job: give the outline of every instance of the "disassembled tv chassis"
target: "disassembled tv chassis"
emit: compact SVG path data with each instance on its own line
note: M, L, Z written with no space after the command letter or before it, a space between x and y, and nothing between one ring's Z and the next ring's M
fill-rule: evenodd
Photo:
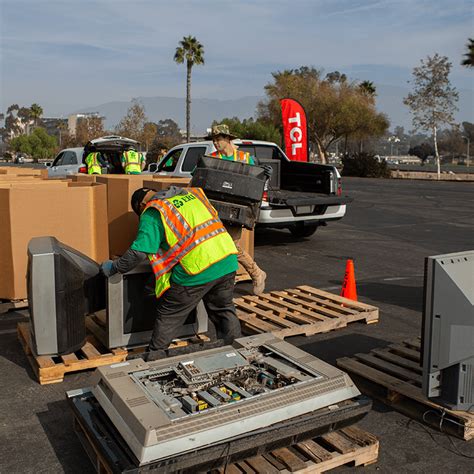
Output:
M140 465L217 445L239 436L244 436L262 429L356 397L360 394L348 375L311 355L269 334L263 334L236 340L233 345L151 362L137 359L97 369L93 377L92 393L138 460Z

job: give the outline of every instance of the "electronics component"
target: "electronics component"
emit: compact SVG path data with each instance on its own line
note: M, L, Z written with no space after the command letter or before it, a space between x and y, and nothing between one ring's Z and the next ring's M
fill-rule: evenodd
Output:
M422 351L423 380L422 387L425 395L452 409L459 410L470 410L474 405L474 250L428 257L425 262L425 270Z
M94 374L92 392L141 464L173 457L188 452L222 443L231 438L246 435L252 432L355 397L360 393L347 375L335 368L270 334L263 334L236 340L233 345L146 363L140 359L98 368Z

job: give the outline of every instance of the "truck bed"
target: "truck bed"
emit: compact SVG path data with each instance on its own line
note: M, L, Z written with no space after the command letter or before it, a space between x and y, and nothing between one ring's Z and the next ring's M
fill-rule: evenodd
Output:
M281 190L268 190L268 200L271 205L280 206L287 206L291 207L298 206L311 205L326 206L347 204L353 201L353 199L347 196L338 196L319 193L313 193L296 191Z

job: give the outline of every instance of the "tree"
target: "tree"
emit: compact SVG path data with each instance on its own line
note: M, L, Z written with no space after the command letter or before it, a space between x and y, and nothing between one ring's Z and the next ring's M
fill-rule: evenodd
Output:
M424 163L429 156L434 156L434 147L430 144L426 142L423 143L412 147L408 150L408 154L412 156L416 156L420 158Z
M473 37L468 39L468 44L466 45L467 51L464 55L466 57L462 60L461 65L472 68L473 66L474 68L474 41Z
M440 178L440 160L438 146L437 134L440 126L444 124L452 124L454 121L454 112L457 110L456 103L458 99L458 93L451 85L449 79L450 70L452 66L447 57L436 54L432 57L428 56L425 60L421 59L421 65L413 69L413 90L403 101L410 109L413 115L413 125L416 130L422 130L431 131L433 140L437 167L438 179Z
M367 81L364 81L359 84L359 88L362 93L371 98L375 98L376 94L376 88L373 82L371 81L365 80Z
M74 140L77 145L83 146L87 143L92 140L100 137L104 135L103 121L101 117L95 117L85 117L80 119L77 124L76 129L75 139Z
M129 108L126 115L121 120L115 129L115 130L119 135L139 141L143 140L143 133L145 125L148 121L148 119L146 115L144 106L136 99L132 99L132 104Z
M255 120L252 118L240 120L236 117L233 118L224 118L218 122L214 121L213 125L220 123L224 123L228 125L232 133L236 134L239 138L255 140L260 140L273 142L282 145L282 139L280 131L276 126L269 122L259 119Z
M39 127L34 129L32 133L29 135L24 134L14 138L10 142L11 148L16 152L20 152L31 156L36 160L50 158L54 153L57 147L57 142L55 138L47 134L46 129Z
M157 124L152 122L146 122L144 125L142 135L140 141L144 146L146 151L148 151L149 147L152 143L156 135L157 131Z
M30 107L30 115L31 117L34 121L34 125L38 127L38 121L41 117L43 114L43 110L41 106L36 103L33 103Z
M190 142L190 129L191 101L191 72L194 65L204 65L204 50L203 46L195 37L187 36L188 37L183 37L175 51L174 60L177 64L182 64L186 61L187 72L186 95L186 141Z
M442 153L451 155L452 158L464 154L465 148L463 136L459 126L454 124L451 129L447 129L443 130L439 133L438 141L439 145L439 151Z
M342 73L342 74L338 71L332 71L334 72L327 73L325 79L326 80L331 83L344 83L348 80L346 75Z
M375 98L363 93L357 85L345 81L335 80L338 75L322 80L320 71L314 68L304 66L294 70L286 70L272 73L273 81L265 86L266 100L258 104L258 116L265 122L270 122L280 130L282 129L280 99L285 98L292 98L298 100L305 109L307 118L309 140L311 144L315 144L322 162L326 162L326 155L329 146L341 139L345 140L346 146L349 139L357 139L360 149L364 139L369 137L383 135L389 124L385 115L377 112L375 108Z
M171 119L165 119L159 121L157 125L156 136L156 140L161 143L168 148L170 148L182 142L182 137L177 123Z

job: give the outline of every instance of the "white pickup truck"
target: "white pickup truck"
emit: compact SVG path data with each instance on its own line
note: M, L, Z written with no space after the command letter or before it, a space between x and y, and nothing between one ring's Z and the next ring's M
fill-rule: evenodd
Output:
M270 164L274 170L268 189L264 194L257 223L259 227L288 228L295 237L308 237L314 233L319 226L326 226L327 222L340 219L346 214L346 204L353 200L342 194L341 176L335 166L290 161L278 145L270 142L240 139L232 141L242 151L248 152L256 158L257 164ZM211 154L215 149L211 140L174 146L158 163L149 165L149 171L156 174L180 177L190 177L200 157Z

